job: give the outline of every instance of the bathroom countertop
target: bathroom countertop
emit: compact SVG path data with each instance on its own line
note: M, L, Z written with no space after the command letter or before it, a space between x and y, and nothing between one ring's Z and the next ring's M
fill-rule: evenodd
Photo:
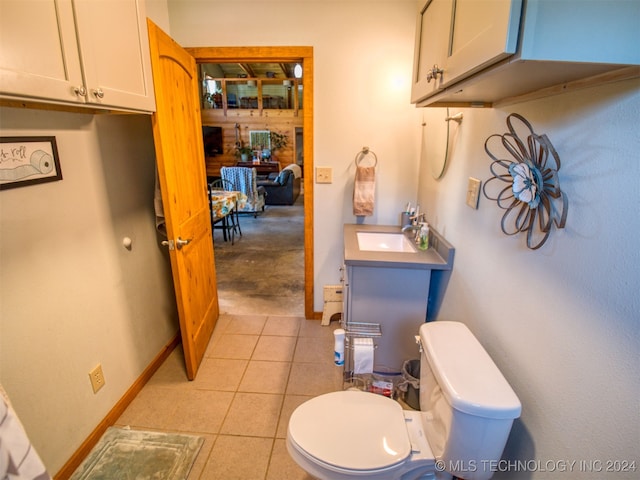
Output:
M434 228L430 227L430 246L426 251L419 250L416 246L416 252L400 252L368 251L360 250L356 232L401 233L401 227L397 225L344 224L344 261L346 265L417 269L440 270L451 270L453 265L454 248Z

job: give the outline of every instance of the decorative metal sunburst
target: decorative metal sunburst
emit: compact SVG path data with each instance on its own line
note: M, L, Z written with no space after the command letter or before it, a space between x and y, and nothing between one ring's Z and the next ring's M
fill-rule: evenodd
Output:
M514 235L521 232L527 232L527 247L534 250L539 248L547 241L554 223L557 228L564 228L566 222L568 206L567 196L561 191L558 175L560 167L560 158L546 134L539 135L534 132L530 123L523 117L514 113L507 117L506 122L509 132L489 136L485 142L485 150L493 161L490 167L492 175L483 185L483 193L486 198L497 202L498 207L505 210L501 222L502 231L507 235ZM513 123L517 120L529 131L526 140L519 136ZM507 184L500 191L500 181ZM513 159L502 158L510 155Z

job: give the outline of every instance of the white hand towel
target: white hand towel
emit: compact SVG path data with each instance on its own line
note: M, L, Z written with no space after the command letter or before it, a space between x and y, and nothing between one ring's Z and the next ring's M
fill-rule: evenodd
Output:
M369 216L373 215L375 199L375 166L365 167L357 166L355 178L353 200L353 214L357 216Z

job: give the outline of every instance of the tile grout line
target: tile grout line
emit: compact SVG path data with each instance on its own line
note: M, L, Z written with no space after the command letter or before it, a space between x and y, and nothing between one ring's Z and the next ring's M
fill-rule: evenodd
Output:
M267 480L268 478L274 454L275 445L278 434L278 428L282 419L287 393L293 369L294 360L300 338L301 320L299 320L293 349L291 353L291 359L284 390L282 400L276 422L274 435L267 464L267 468L265 472L264 479Z
M267 362L288 363L288 369L284 389L281 394L282 400L279 407L275 421L275 429L272 435L267 437L258 436L254 438L262 438L270 441L269 455L266 461L266 468L263 478L268 478L275 455L275 445L279 439L278 434L280 424L283 418L285 404L293 371L293 364L319 363L310 361L294 362L297 350L300 345L301 338L315 338L315 335L304 336L309 331L303 332L302 325L303 319L299 319L295 335L271 335L265 331L269 315L260 329L260 333L245 332L241 333L227 333L230 324L226 325L225 329L214 344L223 343L225 335L243 335L258 336L254 344L243 368L242 373L232 394L231 400L213 440L211 448L203 462L203 467L197 479L205 479L206 467L213 457L215 447L222 436L248 437L242 434L222 434L222 428L229 415L231 408L239 393L252 393L250 392L241 392L240 388L252 362ZM285 362L275 359L258 360L254 358L261 339L266 337L295 338L289 359ZM265 394L267 392L254 392ZM213 358L223 358L221 357L209 357Z

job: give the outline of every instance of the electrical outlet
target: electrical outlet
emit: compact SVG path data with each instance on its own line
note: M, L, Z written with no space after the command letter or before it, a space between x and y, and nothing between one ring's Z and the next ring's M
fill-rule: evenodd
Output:
M90 371L89 374L90 379L94 394L96 393L104 386L105 382L104 375L102 369L101 364L98 364L95 368Z
M332 183L332 167L316 167L316 183Z
M467 192L466 201L467 205L474 209L478 209L479 194L481 183L481 181L472 177L469 177Z

